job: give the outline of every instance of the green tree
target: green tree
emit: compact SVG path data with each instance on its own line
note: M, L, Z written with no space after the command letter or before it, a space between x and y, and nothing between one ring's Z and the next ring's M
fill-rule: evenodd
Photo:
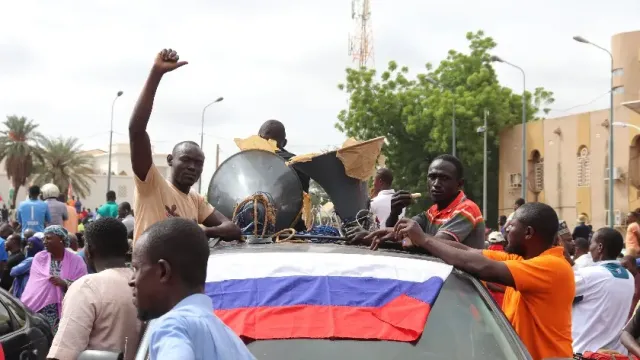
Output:
M11 183L14 190L10 200L11 208L15 208L16 198L20 187L25 185L27 180L33 171L33 161L40 157L41 151L38 143L42 138L41 134L37 131L39 125L25 117L19 117L14 115L9 117L3 122L4 128L0 133L0 162L4 160L5 170L8 178Z
M400 67L392 60L378 80L374 69L347 69L346 82L338 86L350 96L349 107L339 113L336 128L352 137L362 140L386 135L388 142L383 149L387 165L395 174L394 188L427 193L427 170L430 160L439 154L451 153L451 121L454 102L457 128L457 154L463 163L465 171L465 193L481 207L483 156L483 140L476 130L483 125L484 110L488 111L489 144L488 155L489 184L488 189L489 213L485 215L490 225L494 225L497 217L498 183L498 135L501 130L521 121L522 95L500 85L490 59L492 50L497 46L493 39L484 35L483 31L468 32L469 52L465 54L451 49L435 70L430 62L426 64L426 71L410 79L408 67ZM542 89L538 93L541 100L534 104L532 93L525 93L528 120L534 119L539 110L538 106L553 103L553 93ZM409 209L410 214L423 210L431 204L428 196L423 196L418 204Z
M93 165L93 158L82 151L77 138L55 138L51 139L45 138L42 141L42 157L36 161L33 182L40 185L48 183L53 183L57 185L61 191L66 191L70 183L74 192L81 198L86 198L90 193L91 183L95 181L92 176L94 174Z

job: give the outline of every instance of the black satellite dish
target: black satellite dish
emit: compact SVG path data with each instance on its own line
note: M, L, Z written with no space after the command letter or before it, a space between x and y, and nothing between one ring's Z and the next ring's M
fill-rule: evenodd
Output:
M220 212L231 220L236 205L248 197L258 192L265 192L270 194L275 202L276 210L276 219L275 230L279 231L283 229L292 227L302 208L303 200L303 189L298 177L294 170L288 167L282 157L267 151L254 149L240 152L233 155L224 161L218 168L211 179L208 189L208 201Z

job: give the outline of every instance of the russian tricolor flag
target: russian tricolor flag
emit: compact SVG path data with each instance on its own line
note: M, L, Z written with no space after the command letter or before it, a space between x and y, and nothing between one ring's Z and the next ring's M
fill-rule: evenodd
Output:
M411 258L376 255L323 253L273 252L256 253L234 253L214 254L209 259L205 293L212 298L216 315L241 336L254 340L296 338L338 338L407 341L417 340L423 332L429 313L452 267L442 263Z

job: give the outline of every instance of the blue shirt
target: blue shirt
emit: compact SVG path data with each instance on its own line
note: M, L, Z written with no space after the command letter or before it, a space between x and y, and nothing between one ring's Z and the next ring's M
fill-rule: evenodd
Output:
M151 360L161 359L202 360L232 359L237 360L256 360L239 337L218 318L213 313L212 300L205 294L194 294L182 300L170 311L155 321L151 335L149 356Z
M45 224L51 221L49 210L47 205L44 201L28 199L24 201L20 204L16 213L16 220L21 226L23 235L26 229L31 229L35 232L43 232L45 228Z
M30 268L34 257L28 257L19 264L15 266L11 269L10 274L14 278L13 287L13 295L19 300L25 288L29 278L30 272Z
M8 261L8 254L5 248L5 239L4 239L0 237L0 262L3 261Z

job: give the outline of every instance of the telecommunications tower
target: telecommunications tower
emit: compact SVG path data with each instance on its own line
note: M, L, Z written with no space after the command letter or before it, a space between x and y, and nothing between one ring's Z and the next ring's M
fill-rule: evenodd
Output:
M352 0L351 16L355 23L355 33L349 36L349 49L348 53L354 62L358 63L359 67L366 67L374 65L373 50L373 39L371 27L371 13L370 0Z

